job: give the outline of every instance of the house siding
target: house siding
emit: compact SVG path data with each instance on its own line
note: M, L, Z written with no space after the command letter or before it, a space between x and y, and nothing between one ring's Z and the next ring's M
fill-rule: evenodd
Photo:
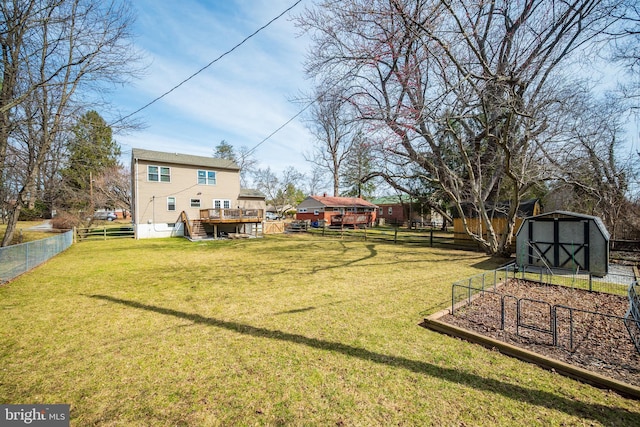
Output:
M362 199L350 198L338 198L314 196L310 196L297 206L296 220L307 220L312 222L324 220L326 224L330 224L332 217L347 213L353 213L370 212L372 220L371 225L375 222L378 207Z
M403 205L398 203L396 204L378 204L379 208L378 215L379 218L383 218L387 223L394 224L404 224L407 220L407 215L405 215L405 210L409 210ZM391 213L389 213L389 208L391 208Z
M229 201L229 208L256 209L265 209L264 199L253 197L243 197L241 192L239 168L223 168L216 165L216 159L175 154L177 160L184 159L196 163L200 160L201 164L185 164L163 161L163 157L170 157L170 153L164 153L133 149L132 155L132 195L133 222L136 226L136 234L138 238L179 236L184 234L183 225L180 221L180 215L183 210L191 221L200 218L200 209L215 208L214 200ZM170 182L148 181L148 167L150 166L170 167ZM216 171L216 185L198 184L198 170ZM168 210L167 197L173 197L175 201L175 210ZM191 206L194 199L200 199L200 206Z

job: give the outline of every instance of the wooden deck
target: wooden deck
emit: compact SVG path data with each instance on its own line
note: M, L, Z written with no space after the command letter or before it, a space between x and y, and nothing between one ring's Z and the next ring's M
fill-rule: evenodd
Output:
M262 209L200 209L200 216L199 220L204 223L215 224L231 224L254 223L258 223L263 222L264 218Z

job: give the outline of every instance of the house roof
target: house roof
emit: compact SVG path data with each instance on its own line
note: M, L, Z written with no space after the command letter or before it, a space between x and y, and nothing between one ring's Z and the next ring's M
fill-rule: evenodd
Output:
M510 208L510 204L509 200L504 202L500 202L496 204L488 203L485 204L485 209L487 209L489 216L496 218L506 217ZM532 199L528 200L520 201L516 215L517 217L524 218L531 216L535 213L536 206L540 204L540 199ZM477 217L477 212L471 203L461 205L466 217ZM454 209L452 213L453 218L460 218L458 211Z
M383 205L395 205L411 203L418 202L418 200L409 196L410 195L402 194L403 195L384 196L373 199L371 202L378 206Z
M280 210L284 212L292 211L296 211L296 206L290 205L291 204L287 204L283 206L282 205ZM269 212L278 212L278 208L275 205L271 204L266 206L266 211Z
M199 166L238 171L240 169L238 165L232 161L225 159L176 153L170 153L134 148L132 151L132 158L135 160L141 160L175 164L194 166Z
M343 197L312 196L310 196L303 202L313 200L326 207L372 207L374 208L378 206L361 198Z
M266 197L263 193L258 190L254 189L251 189L241 188L239 196L241 198L254 198L265 199Z

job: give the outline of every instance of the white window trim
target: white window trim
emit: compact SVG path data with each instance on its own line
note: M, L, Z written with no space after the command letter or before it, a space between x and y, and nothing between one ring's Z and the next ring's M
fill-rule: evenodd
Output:
M211 170L198 169L197 172L197 181L198 185L213 185L213 186L217 185L217 171ZM200 182L200 175L201 171L205 173L205 182L203 183ZM215 174L214 175L213 182L210 181L209 174L211 173Z
M229 199L213 199L213 208L216 209L230 209L231 207L231 200ZM220 206L218 207L216 207L216 202L219 202Z
M168 211L172 212L177 210L177 204L176 197L174 196L168 196L167 199L167 211ZM173 209L170 209L171 205L169 200L173 200Z
M167 166L151 165L147 165L147 171L146 178L147 182L170 183L171 181L171 167ZM151 176L150 169L150 168L157 168L157 174L156 174L158 178L157 180L153 180L149 179L150 174ZM163 182L162 177L163 176L167 176L168 180ZM163 174L162 171L164 169L168 170L166 174Z

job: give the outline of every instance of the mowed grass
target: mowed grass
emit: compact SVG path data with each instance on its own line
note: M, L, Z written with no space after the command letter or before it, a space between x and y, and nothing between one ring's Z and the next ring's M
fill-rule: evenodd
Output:
M569 379L493 351L424 329L418 325L425 316L449 305L451 282L496 267L491 260L479 253L297 235L238 241L191 242L181 239L95 241L76 244L48 263L0 288L0 403L69 403L73 426L343 425L347 426L398 425L506 425L640 425L640 403Z
M50 232L42 231L35 231L29 230L29 228L42 224L42 221L19 221L16 228L11 244L16 244L29 242L46 238L51 237L52 234ZM0 224L0 239L4 236L7 226L6 224Z

